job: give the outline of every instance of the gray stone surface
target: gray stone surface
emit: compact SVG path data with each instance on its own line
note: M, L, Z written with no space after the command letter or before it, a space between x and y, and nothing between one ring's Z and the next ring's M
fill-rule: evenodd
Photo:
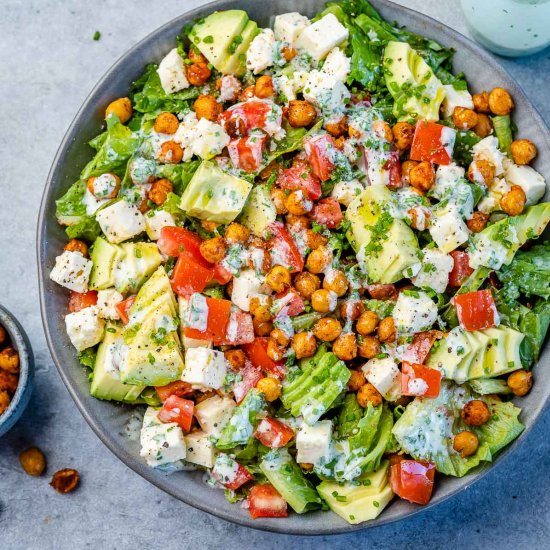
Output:
M35 224L44 181L55 151L70 121L86 95L108 66L135 42L188 7L200 4L200 0L127 1L111 0L80 1L76 0L1 0L0 5L0 101L0 187L3 201L0 210L0 301L17 315L31 338L37 363L36 388L26 415L0 443L0 549L131 548L229 547L349 548L355 546L375 548L458 548L548 548L550 532L550 490L548 440L550 433L550 410L526 439L522 447L499 468L459 496L410 520L346 537L298 538L262 533L235 526L191 508L166 495L129 470L103 446L80 416L57 374L46 347L39 314L35 261ZM80 490L68 496L57 495L48 485L48 477L33 479L22 473L16 455L29 444L41 446L48 459L48 475L62 467L75 467L83 474ZM528 60L502 60L549 122L550 55L548 51ZM400 0L403 4L429 14L462 32L466 32L457 3L450 0ZM101 41L91 40L95 30L101 30Z

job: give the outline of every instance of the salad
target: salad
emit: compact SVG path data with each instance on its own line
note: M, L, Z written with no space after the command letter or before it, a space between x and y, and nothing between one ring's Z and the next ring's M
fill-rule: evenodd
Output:
M452 50L382 19L366 0L332 2L312 19L295 12L275 16L272 28L261 28L242 10L215 12L184 29L160 64L149 64L128 95L106 106L106 128L89 143L95 152L79 178L57 202L57 217L70 239L51 270L51 279L70 291L65 328L82 364L90 369L90 394L99 399L146 406L141 431L141 456L148 465L167 473L192 468L205 470L205 481L258 518L330 509L352 525L376 518L395 497L422 505L429 501L438 476L462 476L489 461L522 432L521 410L510 398L527 395L550 321L550 244L536 241L550 220L550 203L539 203L546 191L544 178L530 166L538 151L529 139L514 139L513 98L502 87L472 93L464 74L452 74Z

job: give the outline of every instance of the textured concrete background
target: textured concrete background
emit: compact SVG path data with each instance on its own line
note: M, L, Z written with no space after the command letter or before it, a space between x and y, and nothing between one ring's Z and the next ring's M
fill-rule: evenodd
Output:
M407 521L346 537L300 538L263 533L232 525L189 507L168 496L126 468L99 441L77 411L59 377L46 348L39 313L35 264L35 226L43 185L57 147L71 119L93 85L114 60L145 35L202 0L126 0L95 0L89 3L77 0L0 0L0 186L3 201L0 212L0 301L19 317L31 339L37 363L36 388L26 415L0 443L0 549L148 548L214 547L307 548L409 548L549 548L550 532L550 460L549 456L550 410L527 438L519 451L472 488L432 510ZM502 60L503 64L516 77L549 123L550 52L522 61ZM429 14L460 31L466 33L457 3L451 0L399 0L403 4ZM48 476L37 479L28 477L21 471L16 455L29 444L40 445L49 460ZM82 473L81 489L70 495L57 495L48 485L49 475L62 467L75 467ZM102 32L101 41L91 40L95 30Z

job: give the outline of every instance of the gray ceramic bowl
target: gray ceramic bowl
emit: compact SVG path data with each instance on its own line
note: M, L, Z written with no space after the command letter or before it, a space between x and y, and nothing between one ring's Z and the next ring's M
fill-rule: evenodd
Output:
M13 427L17 420L21 417L29 402L32 391L34 374L34 361L31 347L27 336L21 326L12 314L5 307L0 306L0 324L7 330L11 344L19 352L20 366L19 383L16 391L8 408L0 417L0 437Z
M215 10L232 9L246 9L251 18L263 26L268 25L274 15L297 10L310 16L323 8L324 0L272 0L268 2L253 0L224 0L210 3L187 13L161 27L136 45L112 66L87 98L70 127L59 149L47 181L39 218L37 239L41 305L43 321L50 350L63 380L81 412L102 441L128 466L160 488L188 504L230 521L256 528L285 533L310 535L348 532L399 520L425 509L396 499L377 520L357 526L350 526L333 513L316 512L301 516L294 514L285 519L250 519L248 512L226 502L222 493L211 489L201 482L201 472L179 473L167 476L148 468L140 458L138 442L128 439L124 434L130 409L94 399L89 394L89 384L85 370L78 364L75 353L66 335L63 321L67 300L64 290L50 281L48 275L67 238L63 230L56 222L54 200L67 190L93 152L85 144L101 130L105 106L113 99L127 94L130 83L140 75L149 61L158 61L174 46L176 37L184 25ZM521 136L533 140L540 150L536 168L550 178L550 134L543 121L517 84L491 56L461 35L430 18L389 2L373 0L374 4L388 20L397 20L400 24L456 49L455 69L466 72L472 89L479 91L499 85L510 90L516 104L515 120ZM485 467L463 478L440 478L429 506L433 506L471 485L491 467L497 467L523 439L523 435L505 450L493 466ZM550 395L550 378L539 377L532 392L521 400L523 421L529 430L540 415ZM541 356L539 371L550 363L550 353L548 349Z

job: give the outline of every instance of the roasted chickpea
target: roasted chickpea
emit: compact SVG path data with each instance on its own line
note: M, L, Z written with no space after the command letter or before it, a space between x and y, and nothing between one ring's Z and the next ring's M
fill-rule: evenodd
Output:
M11 400L10 396L8 392L4 390L0 390L0 415L1 415L6 411L10 404Z
M466 221L466 226L467 224L468 229L474 233L478 233L483 230L486 226L489 219L489 215L484 213L480 211L475 211L472 218Z
M200 95L195 101L193 105L193 109L195 112L198 119L205 118L211 121L216 121L218 117L223 110L223 106L217 102L215 97L211 95Z
M263 305L259 305L261 306L256 307L254 312L254 316L257 321L262 322L267 322L271 321L272 317L272 315L269 308Z
M290 125L295 128L311 126L317 117L317 112L314 106L306 100L290 100L288 107L288 120Z
M489 102L489 107L492 113L496 115L507 115L511 112L514 107L514 103L508 91L500 87L496 87L490 92L488 100Z
M359 390L357 394L357 402L361 407L366 408L370 402L374 407L381 405L383 400L382 396L378 390L370 383L365 383Z
M387 317L379 322L377 331L378 337L381 342L394 342L396 338L396 334L395 325L393 317Z
M223 259L226 253L226 247L224 239L221 237L215 237L210 239L204 240L200 245L199 249L202 256L206 261L213 264L217 263Z
M348 129L348 121L347 116L343 115L338 121L325 123L325 128L328 133L337 138L346 134Z
M80 252L84 257L88 257L88 248L86 244L82 241L77 239L72 239L65 245L64 250L69 251L76 252Z
M6 391L12 394L16 391L18 383L18 376L16 375L0 369L0 391Z
M149 190L147 195L149 200L158 206L162 205L167 199L169 193L173 192L173 186L169 179L163 178L154 182Z
M472 162L469 167L467 172L468 178L471 182L480 182L489 185L493 182L495 175L496 170L494 165L489 161L483 159L479 159Z
M290 213L286 215L286 225L290 228L292 232L297 232L306 231L310 226L310 219L305 215L298 215Z
M464 458L473 455L477 450L479 443L477 436L473 433L469 431L461 431L455 435L453 442L453 446L454 450L458 452Z
M64 494L68 493L74 490L77 486L80 480L80 476L77 470L73 469L62 469L54 474L50 483L51 486L58 492Z
M536 157L537 153L537 149L534 143L527 139L522 139L513 141L511 145L511 151L512 157L515 163L519 165L527 165Z
M513 394L517 396L524 396L531 390L533 383L533 376L531 372L523 370L519 370L510 374L507 379L507 383L508 387L512 390Z
M254 316L256 315L257 311L260 307L264 307L270 309L272 305L272 301L271 297L267 296L253 296L250 300L249 309L250 313Z
M278 293L283 291L287 288L291 286L291 277L290 273L288 269L279 265L275 265L266 276L266 283L274 292Z
M270 254L262 247L250 246L249 249L249 255L248 264L250 268L264 275L268 273L272 267L272 263Z
M366 381L363 372L360 370L350 370L350 377L347 384L348 390L352 392L356 392L364 385Z
M253 85L249 85L241 91L238 98L240 102L243 102L254 97L255 97L255 86Z
M232 369L238 371L245 367L246 357L243 350L239 349L232 349L224 351L224 356L227 362L228 362Z
M525 207L526 201L526 197L525 193L521 187L513 184L510 191L504 195L500 202L500 206L505 213L511 216L515 216L520 215L523 211Z
M311 305L314 310L321 313L327 313L332 311L336 308L337 304L337 296L334 292L324 289L319 289L314 292L311 296Z
M315 337L322 341L329 342L333 341L341 335L342 329L340 322L336 319L328 317L324 317L315 324L313 328L313 333Z
M403 122L397 122L393 127L393 140L394 144L398 150L403 151L407 150L411 147L415 131L415 127L409 123Z
M297 359L314 356L317 347L317 343L315 338L312 333L303 331L303 332L296 333L292 339L291 346L295 353Z
M478 122L478 116L476 112L470 109L463 107L457 106L453 111L452 116L453 122L458 129L463 130L467 130L473 128Z
M319 289L321 284L318 276L308 272L301 272L295 277L294 281L294 285L299 294L302 298L306 300L310 300L312 295L315 291Z
M7 339L7 335L6 331L2 325L0 325L0 344L3 344ZM66 250L67 250L66 246L65 249Z
M175 134L179 127L179 122L177 117L173 114L169 112L162 112L156 117L154 125L154 131L158 133L167 134Z
M14 374L19 374L19 354L13 347L7 347L0 352L0 368L7 372Z
M120 188L121 182L120 178L116 174L110 173L105 173L99 176L93 176L87 179L87 190L98 199L112 199L117 196Z
M266 352L269 357L274 361L279 361L283 359L285 354L286 349L278 344L273 338L269 338Z
M303 190L296 190L287 195L285 201L285 206L289 213L296 215L303 215L311 211L313 207L313 202L305 196Z
M277 211L277 214L282 215L286 214L288 211L285 204L286 198L287 196L283 189L277 187L273 187L270 192L271 199Z
M207 60L205 56L193 45L189 48L188 56L189 60L193 63L207 63Z
M410 185L424 192L429 190L435 184L435 171L432 164L426 161L423 161L410 169L409 176Z
M364 336L368 335L374 332L379 322L379 317L375 312L371 311L365 311L359 318L356 325L356 329L358 333Z
M32 447L20 452L19 459L22 467L27 474L33 476L41 476L46 467L46 461L44 455L41 450L36 447Z
M199 404L204 401L218 394L213 390L209 390L207 391L201 392L197 392L197 394L195 398L195 404Z
M232 222L226 229L225 233L225 237L226 241L230 244L236 243L243 244L247 242L250 236L250 230L245 226L235 222Z
M312 250L316 249L321 246L325 246L328 242L328 238L324 235L318 232L316 232L308 228L305 232L305 241L308 247Z
M491 415L490 411L486 403L481 400L471 400L465 404L461 412L462 419L467 426L479 426L485 423L490 419Z
M253 323L254 331L256 335L261 337L268 336L274 328L273 323L269 321L265 322L260 321L254 316Z
M329 262L331 257L331 253L325 246L321 246L316 249L311 251L307 258L306 263L306 269L310 272L316 274L322 273L327 266Z
M342 297L347 292L349 285L348 281L343 271L339 270L330 270L325 276L323 282L323 288L334 292L338 297Z
M264 99L273 97L275 94L275 90L273 85L272 76L264 75L259 77L256 81L255 86L255 93L256 97Z
M138 209L142 214L146 214L150 209L149 202L147 198L143 198L137 205Z
M332 350L335 355L340 359L344 361L350 361L354 359L357 355L358 349L357 344L356 337L354 333L348 333L338 337L333 343Z
M292 60L297 54L297 50L290 46L286 46L286 45L281 48L281 54L286 61L288 62Z
M157 159L160 163L165 164L176 164L180 163L183 157L183 150L181 146L177 142L173 141L167 141L162 144L157 153Z
M357 299L350 298L341 304L340 310L340 314L343 319L348 320L354 321L358 319L365 309L361 301Z
M393 142L393 132L391 126L385 121L379 119L372 122L372 128L377 137L381 139L384 139L389 142Z
M263 393L265 398L268 402L272 402L279 398L281 394L281 383L278 379L270 377L264 377L259 380L256 386L256 388L259 392Z
M477 114L478 119L477 124L473 127L473 131L481 138L485 138L491 134L493 130L493 126L491 120L487 115L483 114Z
M359 339L358 353L361 358L371 359L377 356L381 351L381 346L380 342L376 337L372 336L364 336Z
M290 340L287 334L280 329L279 328L275 328L270 334L270 338L274 340L278 345L284 348L288 346L290 342Z
M474 94L472 100L473 98L474 109L479 113L490 113L489 100L489 95L485 90L480 93Z
M192 86L201 86L205 84L211 76L211 71L207 63L199 62L186 66L186 75L189 82Z
M410 185L410 171L419 164L419 162L410 160L408 160L403 162L401 166L402 174L402 179L405 184Z
M132 115L133 110L131 101L128 97L124 97L116 100L110 103L107 107L105 113L105 118L107 118L112 114L116 115L122 124L128 122Z

